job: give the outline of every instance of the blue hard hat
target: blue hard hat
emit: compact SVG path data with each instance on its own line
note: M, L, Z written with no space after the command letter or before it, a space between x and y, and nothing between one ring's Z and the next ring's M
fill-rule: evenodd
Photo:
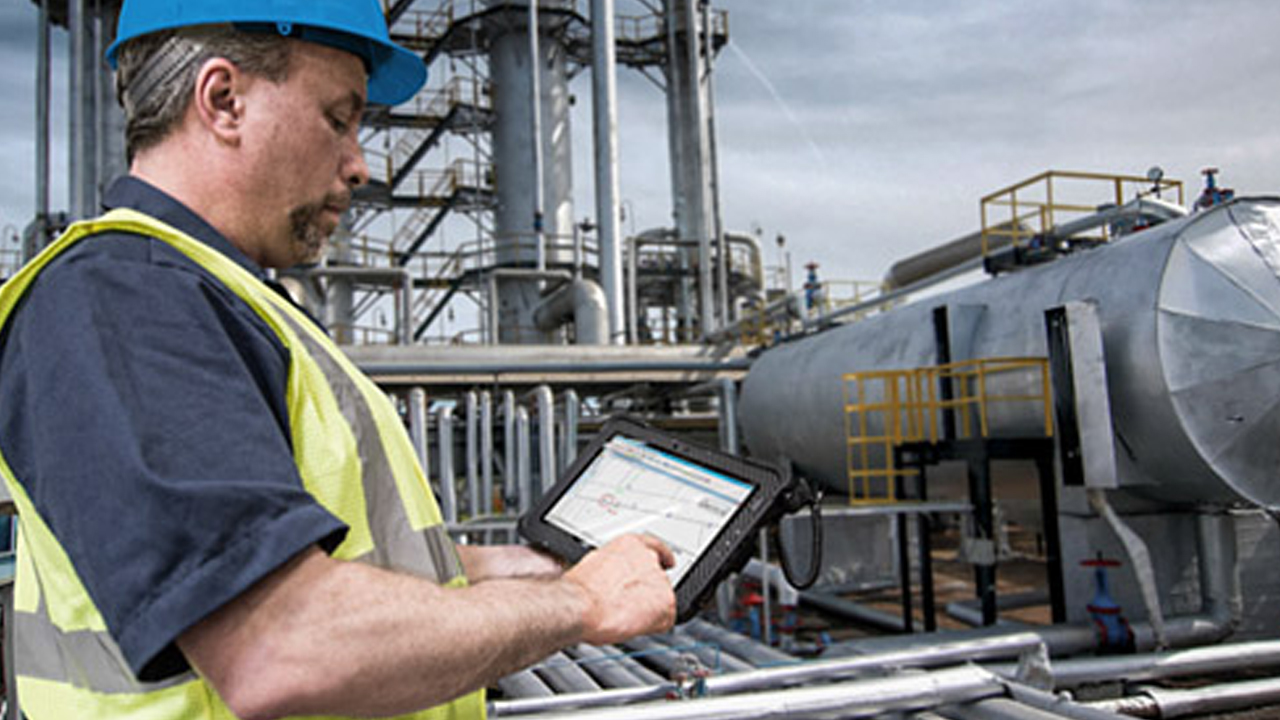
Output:
M230 23L249 31L273 31L285 36L338 48L356 54L364 60L369 74L367 93L369 102L396 106L412 97L426 81L426 67L421 57L391 41L379 0L125 0L119 18L116 41L107 49L106 59L114 70L119 47L131 39L154 32L187 26Z

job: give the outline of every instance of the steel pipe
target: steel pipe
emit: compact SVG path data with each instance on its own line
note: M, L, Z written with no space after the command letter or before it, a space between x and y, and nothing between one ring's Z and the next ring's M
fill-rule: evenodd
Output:
M578 393L573 388L565 391L563 396L564 420L563 430L561 436L562 441L558 470L562 473L576 458L578 454L578 444L580 417L581 410Z
M736 674L756 669L754 664L734 654L726 645L705 642L686 633L680 628L676 628L661 637L672 647L694 655L704 666L725 674Z
M478 469L479 459L479 411L477 394L473 391L465 394L465 475L467 484L469 517L475 518L481 515L481 495Z
M1129 682L1134 682L1226 672L1244 667L1253 668L1280 667L1280 640L1218 645L1150 654L1079 658L1055 660L1049 669L1056 689L1065 689L1122 678ZM1006 677L1012 677L1018 669L1013 664L991 665L992 670Z
M947 708L941 711L943 715L954 720L1062 720L1066 718L1078 718L1083 716L1067 714L1047 708L1031 706L1012 699L995 697L981 700L971 703ZM1118 720L1120 716L1093 710L1108 720ZM1098 715L1093 715L1092 718L1098 718Z
M1017 682L1008 682L1006 687L1010 697L1018 702L1051 712L1060 717L1070 718L1074 720L1122 720L1121 716L1111 712L1077 703L1065 695L1052 694Z
M430 464L429 458L428 419L427 394L423 388L415 387L410 389L407 400L408 408L410 436L421 467L424 473L429 473Z
M504 486L503 498L505 502L516 502L517 506L520 495L519 477L517 465L517 461L516 403L513 390L506 390L503 394L504 446L504 466L503 470Z
M439 458L438 473L441 512L446 523L454 524L458 523L458 506L455 482L455 470L453 452L453 405L441 405L437 411L437 441Z
M536 387L534 392L537 409L539 430L539 474L540 482L539 495L550 490L556 479L555 416L554 394L549 386L543 385Z
M556 696L554 691L540 678L530 670L526 669L507 676L498 681L498 686L505 696L511 698L548 698Z
M545 212L545 197L543 151L541 69L541 57L539 30L539 15L538 0L528 0L528 19L531 119L532 125L531 134L532 140L531 144L533 167L534 200L532 226L537 241L536 258L536 269L542 271L547 269L546 242L544 222Z
M562 693L587 693L600 691L601 687L594 679L562 651L547 658L533 667L534 672L539 675L555 690Z
M1258 680L1219 684L1190 689L1170 689L1147 686L1138 687L1136 695L1121 699L1089 703L1091 707L1144 717L1163 718L1173 718L1222 712L1280 703L1280 678L1267 678Z
M50 113L51 76L49 0L40 0L37 30L36 111L36 236L31 244L24 246L24 264L43 248L48 239L48 227L50 212Z
M697 640L719 646L735 656L742 658L756 667L771 667L799 663L798 659L786 653L766 645L753 641L745 636L701 619L697 618L682 626L689 636Z
M492 407L492 397L489 391L482 391L479 396L481 460L481 514L487 516L492 515L494 511L494 482L493 472L494 450Z
M516 473L518 493L518 501L517 506L521 515L527 512L531 506L533 498L529 417L528 412L523 406L518 406L515 412L516 454Z
M923 709L939 705L972 701L1004 694L1003 680L978 667L962 667L931 672L758 693L737 696L708 698L675 703L669 702L544 715L538 716L543 720L675 720L705 719L744 720L789 717L807 717L823 713L840 713L842 717L856 717Z
M644 687L656 683L646 681L633 672L617 658L594 646L585 644L580 644L566 651L578 661L580 667L594 678L603 686L611 689ZM660 677L655 676L658 684L662 681Z
M326 277L341 280L354 280L377 284L386 284L396 288L395 305L395 313L396 321L395 332L396 344L407 345L412 341L412 321L411 314L413 285L411 272L406 268L351 267L345 266L320 266L306 270L306 275L310 277Z
M617 117L616 56L614 18L614 0L591 0L591 24L593 47L593 124L595 151L595 177L597 229L600 276L606 298L608 327L607 342L616 343L623 339L625 315L621 261Z
M1040 649L1041 638L1032 633L1021 634L938 643L937 636L915 636L922 646L918 647L767 668L707 678L705 692L714 696L761 690L771 690L833 680L844 680L868 673L881 673L887 669L934 668L957 663L1007 658ZM663 697L675 688L670 682L658 687L611 690L580 696L559 696L542 700L499 702L490 707L498 714L520 714L576 707L613 706ZM672 649L654 638L642 637L627 641L628 648L646 654L648 659L668 672L677 668Z

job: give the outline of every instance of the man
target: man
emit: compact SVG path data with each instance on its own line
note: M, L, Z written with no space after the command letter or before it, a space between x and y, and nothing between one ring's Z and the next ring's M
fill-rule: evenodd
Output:
M377 0L125 1L111 60L118 61L118 89L126 111L130 173L107 192L108 215L74 227L0 291L0 471L19 508L22 530L16 598L18 698L30 718L272 718L298 715L444 717L482 717L480 687L567 644L610 642L671 627L675 600L663 569L673 563L669 550L651 538L624 536L567 570L527 548L453 547L394 409L307 318L268 286L262 269L315 259L367 172L356 136L365 101L394 104L414 95L426 78L420 59L390 43Z

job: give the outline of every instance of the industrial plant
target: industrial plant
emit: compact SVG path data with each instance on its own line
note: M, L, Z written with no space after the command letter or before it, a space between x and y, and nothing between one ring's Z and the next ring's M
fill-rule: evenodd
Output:
M686 441L784 469L807 489L751 541L751 558L726 575L693 621L616 646L576 645L504 679L488 693L489 716L527 718L1055 718L1280 717L1280 307L1280 196L1236 196L1227 168L1171 179L1158 168L1051 168L974 196L974 231L898 261L885 277L844 293L813 270L796 286L774 261L773 239L725 221L717 152L717 63L733 32L732 10L700 0L431 0L383 0L392 39L422 56L430 81L409 103L367 110L359 136L372 179L358 190L322 262L282 272L276 278L396 404L454 541L466 544L522 543L517 521L561 478L609 419L622 414ZM107 183L126 172L122 114L102 51L113 41L118 1L39 0L37 208L22 237L26 261L75 221L97 215ZM668 163L670 225L629 228L619 188L617 78L627 72L645 78L665 107ZM68 168L51 168L52 33L67 33ZM592 176L574 176L575 135L590 134ZM69 177L68 206L53 206L50 177ZM13 687L10 613L5 614L5 687ZM575 187L591 187L594 206L575 205Z

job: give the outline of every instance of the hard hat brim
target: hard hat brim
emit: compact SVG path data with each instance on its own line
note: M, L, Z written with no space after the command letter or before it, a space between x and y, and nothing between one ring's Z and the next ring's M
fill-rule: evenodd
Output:
M246 15L231 21L238 29L261 32L278 32L282 36L333 47L356 54L364 61L368 72L367 98L370 103L390 106L399 104L413 97L426 82L427 72L424 61L419 55L392 42L383 29L377 34L332 25L298 24L283 23L258 16ZM111 67L115 69L118 50L125 42L144 34L168 28L209 23L217 21L227 22L226 18L197 18L185 18L182 24L166 19L149 18L132 23L131 32L124 33L107 49L106 58Z

